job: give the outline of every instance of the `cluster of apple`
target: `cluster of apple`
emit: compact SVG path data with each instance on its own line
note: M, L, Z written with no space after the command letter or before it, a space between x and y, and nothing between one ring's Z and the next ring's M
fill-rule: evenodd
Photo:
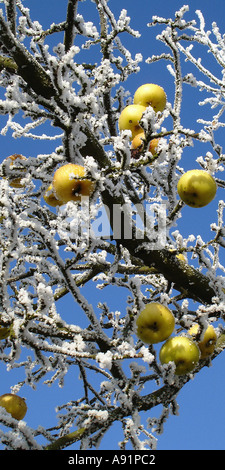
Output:
M197 341L197 339L201 332L200 326L196 323L188 330L188 335L178 335L170 337L174 331L175 325L175 319L171 310L158 302L150 302L140 313L136 319L137 335L144 343L151 344L159 343L165 341L162 346L159 353L159 357L162 364L167 364L172 361L175 365L175 375L182 375L192 371L200 360L209 357L213 352L215 348L217 339L217 335L213 326L209 325L204 333L204 337Z
M62 166L55 171L52 182L48 188L44 196L44 200L51 206L55 207L65 204L69 201L80 201L82 196L90 196L94 189L94 182L86 178L86 171L84 166L75 164L69 163Z
M126 106L123 110L120 115L118 124L120 131L125 130L131 130L131 137L132 141L131 145L131 149L141 151L144 145L145 133L143 129L140 125L140 121L144 112L148 106L151 106L155 112L163 111L166 105L166 94L163 88L156 84L148 83L144 84L137 89L134 95L133 104ZM149 144L149 150L153 156L156 155L159 139L152 139Z
M27 411L27 406L25 401L24 398L14 394L7 393L0 396L0 406L4 408L7 412L11 414L12 417L18 420L22 420L24 417Z
M129 105L123 109L120 115L118 124L120 131L127 130L131 130L131 149L134 150L133 156L140 153L144 146L144 141L146 137L143 129L140 124L141 119L144 112L148 106L152 106L155 112L163 111L166 105L166 94L163 88L158 85L150 83L148 83L139 87L134 94L133 104ZM195 170L190 170L183 174L179 180L177 187L178 194L183 202L192 207L199 208L205 206L211 202L215 196L217 188L215 180L207 171L194 169ZM157 148L159 139L155 138L150 141L148 150L151 152L153 156L157 155Z
M84 167L76 164L68 163L56 170L52 182L44 195L44 199L49 205L54 207L62 205L70 201L80 201L81 196L90 196L94 189L94 182L86 178L86 172ZM132 147L135 149L143 145L143 141L145 137L144 132L139 123L144 112L148 106L152 106L155 112L161 111L165 108L166 102L166 95L162 87L154 84L145 84L138 88L134 95L134 104L127 106L121 113L119 120L119 130L131 130L132 136ZM158 139L154 139L150 142L149 149L155 155L158 142Z

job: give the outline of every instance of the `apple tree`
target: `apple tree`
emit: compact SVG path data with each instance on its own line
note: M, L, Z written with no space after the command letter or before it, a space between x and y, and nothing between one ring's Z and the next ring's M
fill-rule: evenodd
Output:
M1 139L26 139L37 144L32 154L24 152L2 160L0 186L1 250L0 293L0 350L2 367L6 367L9 375L15 368L20 369L21 381L12 384L11 393L26 397L27 386L39 393L40 387L55 386L68 387L66 403L59 402L55 422L43 427L41 412L39 427L31 428L28 419L16 420L4 407L0 408L1 440L6 449L24 450L65 449L73 445L77 450L98 448L105 434L113 431L115 423L119 423L124 435L118 442L118 448L155 449L165 421L171 412L176 414L179 391L219 354L225 346L223 331L225 283L223 260L224 238L223 213L224 164L225 158L219 141L220 131L224 126L224 39L216 24L212 23L212 36L206 29L201 11L192 21L187 19L188 7L184 6L170 18L153 17L149 27L155 30L163 52L143 58L141 52L133 56L126 46L127 35L138 38L140 34L133 27L127 12L123 9L118 17L110 10L107 0L68 0L64 18L59 24L51 23L45 30L21 0L2 0L0 14L0 85ZM171 310L175 321L172 337L181 336L193 341L197 350L209 326L213 325L217 343L209 337L210 355L198 356L191 370L185 366L189 351L182 358L182 373L177 375L175 359L169 355L166 361L160 361L160 349L165 342L145 342L138 336L136 321L139 315L153 301ZM167 102L163 110L155 111L151 104L147 105L138 124L146 135L140 147L132 147L130 129L120 130L117 124L122 111L134 101L126 82L139 73L141 85L149 81L140 74L143 59L150 68L162 60L168 77ZM185 174L185 154L197 148L194 169L202 169L216 183L216 195L207 207L215 204L214 219L206 222L211 230L209 238L182 231L184 214L201 213L201 208L190 207L178 196L177 185L180 177ZM69 164L81 165L85 170L84 176L80 176L77 199L52 205L46 197L57 169ZM190 89L197 97L199 118L197 122L189 116L188 127L183 116L183 101ZM69 387L66 378L72 368L79 384L76 390ZM94 10L93 23L85 19L85 7L89 5ZM87 196L81 192L87 179L92 182L93 191ZM207 53L215 61L216 67L197 58ZM199 328L193 340L189 330L196 322ZM161 404L161 416L154 416L154 408ZM46 153L39 151L38 142L46 144ZM153 153L149 145L156 138L157 144Z

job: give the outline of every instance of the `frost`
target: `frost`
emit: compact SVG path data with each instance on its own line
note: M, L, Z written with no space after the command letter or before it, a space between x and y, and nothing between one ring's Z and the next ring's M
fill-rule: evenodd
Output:
M19 300L22 304L28 308L31 307L31 300L29 296L29 294L25 289L21 288L19 292Z
M188 83L193 87L197 87L198 82L197 81L193 74L191 73L187 74L184 78L184 80L187 84Z
M84 427L90 425L93 421L102 422L103 425L106 420L107 422L108 416L108 412L105 410L101 411L93 410L88 410L87 414L88 416L87 420L86 418L83 424Z
M77 14L77 18L76 19L79 25L79 30L81 30L83 35L95 38L98 38L99 36L96 26L91 21L85 22L82 16L83 15Z
M111 351L107 351L106 353L101 353L101 352L96 355L96 360L99 364L100 368L104 369L108 369L110 370L112 366L112 363L113 355Z
M83 339L82 336L77 334L74 339L74 342L69 345L67 345L68 350L82 352L80 351L84 351L86 348L86 344Z
M131 346L128 342L124 341L118 346L117 345L117 350L123 355L128 355L129 357L133 357L136 353L135 348Z
M151 364L154 360L154 355L150 352L148 348L144 346L142 346L140 350L140 354L142 355L143 361L149 363L147 364Z
M8 427L12 427L12 430L6 433L0 430L0 438L2 438L3 442L7 444L7 450L41 450L44 448L35 441L34 435L34 431L27 425L25 421L21 420L19 422L15 419L1 407L0 415L0 419L1 423Z

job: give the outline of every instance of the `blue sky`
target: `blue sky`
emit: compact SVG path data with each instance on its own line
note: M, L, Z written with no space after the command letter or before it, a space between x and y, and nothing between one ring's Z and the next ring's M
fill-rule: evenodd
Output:
M192 380L187 384L179 394L177 400L179 407L179 416L172 416L166 421L163 434L159 436L158 449L184 450L199 449L225 449L225 411L223 400L225 389L225 361L223 353L213 361L211 368L205 368ZM112 0L108 3L117 18L121 8L126 8L131 19L131 26L143 33L140 39L125 38L126 44L133 52L142 52L144 59L163 50L162 44L156 41L155 36L160 32L158 28L149 29L146 25L154 15L166 17L173 17L175 11L185 4L189 4L190 10L186 17L190 19L196 18L195 10L200 9L205 17L207 28L210 29L212 21L216 21L222 33L225 32L224 0L194 0L190 1L170 0L159 0L155 2L144 0L135 1L127 0ZM23 395L27 398L28 410L25 420L29 426L35 428L40 424L47 427L54 425L54 407L71 400L71 391L79 386L75 373L72 369L65 380L65 388L61 389L56 385L50 387L37 385L37 391L33 391L27 386L22 387ZM169 101L173 99L173 81L164 63L149 65L142 61L140 74L131 76L124 85L132 94L141 83L151 82L158 83L163 86L167 93ZM216 222L215 212L217 207L218 198L209 207L201 209L201 213L185 208L180 226L184 235L199 233L208 240L210 236L209 221ZM23 4L31 9L33 20L35 16L46 29L51 23L63 21L65 17L66 0L57 1L53 0L43 1L25 0ZM26 141L22 139L13 141L9 136L0 136L1 153L2 159L12 153L22 153L28 155L51 152L55 144L50 143ZM5 367L0 365L2 378L0 386L0 394L7 392L11 386L21 379L20 371L16 369L6 373ZM183 103L183 118L186 125L195 126L195 122L198 111L193 107L193 100L189 102L189 90ZM205 152L201 147L187 149L182 161L186 170L197 165L195 161L198 152ZM115 450L119 429L113 435L108 434L103 440L101 448ZM80 10L84 15L86 19L93 20L94 5L87 1L80 4ZM69 321L70 312L73 307L69 298L59 301L59 311L64 312ZM108 301L112 309L118 308L118 297L108 289ZM102 294L92 288L87 294L91 297L94 305ZM220 139L222 145L224 137L221 132ZM148 416L154 416L154 412L161 411L156 409ZM221 190L218 197L223 198Z

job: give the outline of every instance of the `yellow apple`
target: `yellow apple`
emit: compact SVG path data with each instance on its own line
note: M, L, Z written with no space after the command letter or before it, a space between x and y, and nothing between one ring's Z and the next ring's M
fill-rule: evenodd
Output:
M94 182L85 178L86 172L85 168L80 165L70 163L62 166L58 169L56 171L53 178L53 187L56 198L63 203L70 201L80 201L82 196L90 196L94 189Z
M5 338L9 337L10 333L10 328L8 327L4 327L0 326L0 340L7 339Z
M148 344L154 344L163 341L169 337L172 333L174 329L175 323L175 319L173 314L168 307L163 305L158 302L151 302L140 312L138 316L136 321L137 331L137 336L144 342Z
M149 151L153 154L151 155L155 156L157 155L157 151L158 147L159 139L155 138L151 140L149 146Z
M12 417L18 420L19 420L23 419L27 411L27 406L25 400L17 395L11 394L12 393L7 393L0 396L0 406L4 408L7 412L11 414Z
M192 371L196 365L199 361L200 355L200 351L197 344L191 339L185 336L175 336L168 339L162 346L160 350L159 357L162 364L166 364L173 361L176 367L175 370L175 375L182 375Z
M215 346L215 349L222 350L224 349L225 343L225 334L223 333L221 333L218 338Z
M143 130L141 132L136 135L133 139L131 143L131 148L134 149L138 149L142 150L143 146L144 146L145 134Z
M211 355L214 351L216 345L217 337L216 331L212 325L209 325L204 334L204 336L202 340L197 342L201 353L201 359L203 359ZM200 330L200 326L198 324L194 324L188 331L188 332L195 340L196 336Z
M144 84L137 89L134 95L134 101L133 99L134 104L137 104L145 106L145 107L152 106L155 112L162 111L163 111L166 105L166 101L167 99L166 94L163 88L156 84L148 83Z
M51 183L48 188L43 197L46 203L51 206L54 207L63 205L63 202L58 200L55 195L53 191L53 187Z
M140 149L140 152L144 146L145 134L144 132L141 132L137 134L132 141L131 146L132 149ZM152 154L154 156L158 155L157 154L157 149L159 141L159 139L155 138L151 140L149 144L149 149L148 149Z
M192 207L197 208L204 207L212 201L216 194L217 187L216 183L214 179L207 171L198 169L188 171L182 175L178 182L177 189L179 195L182 200L188 205Z
M14 165L15 160L19 159L22 160L26 160L26 157L22 156L24 155L17 154L13 154L6 158L6 160L9 159L11 160L10 167ZM16 188L20 188L24 186L25 185L21 184L21 179L23 178L16 178L12 180L11 179L10 183L9 183L11 187ZM21 171L26 171L23 169L21 169Z
M138 133L143 132L143 130L140 125L139 123L146 108L145 106L132 104L133 105L129 105L123 109L119 117L118 125L120 131L125 130L130 130L132 133L132 138L134 138Z

